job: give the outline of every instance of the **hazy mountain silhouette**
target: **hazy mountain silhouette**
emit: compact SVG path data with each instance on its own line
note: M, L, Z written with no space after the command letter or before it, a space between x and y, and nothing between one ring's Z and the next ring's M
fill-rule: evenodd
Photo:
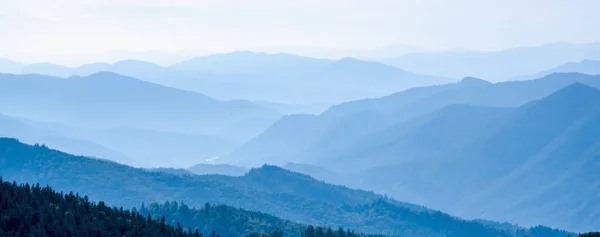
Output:
M534 75L525 76L514 78L519 80L537 78L541 77L555 73L566 73L573 72L591 75L600 75L600 61L588 60L584 60L579 62L572 62L566 63L554 68L534 74Z
M20 72L62 77L75 76L87 76L98 72L107 71L148 81L166 86L199 92L221 100L242 99L292 104L335 103L362 98L382 96L415 86L431 85L450 82L452 79L415 74L380 63L348 58L337 60L320 59L286 54L271 54L242 51L230 53L210 55L191 59L166 67L142 61L132 60L123 60L113 64L101 63L86 64L76 68L72 68L46 63L29 65Z
M152 82L159 83L163 80L167 80L170 77L178 77L179 75L172 71L159 65L148 62L136 60L123 60L111 64L109 63L94 63L86 64L76 67L69 67L48 63L36 63L24 66L24 68L18 74L37 74L58 77L83 76L89 76L101 72L111 72Z
M256 48L256 51L271 53L276 53L287 52L302 56L322 58L333 58L354 57L368 59L375 59L396 57L410 53L412 53L428 51L418 47L407 45L393 44L395 45L389 45L382 47L367 49L334 48L311 46L273 46Z
M378 62L366 61L353 58L344 58L330 63L315 77L320 81L331 81L336 86L343 87L349 84L354 83L360 84L361 87L355 87L364 90L371 90L375 91L385 83L389 86L393 87L397 91L383 91L378 95L384 95L396 92L400 90L416 86L431 85L451 82L452 80L433 76L419 75L397 68L386 65Z
M286 115L279 120L274 124L268 128L258 136L245 143L231 153L226 155L222 158L222 162L238 164L248 166L254 166L267 163L274 164L283 164L291 161L290 158L312 144L315 138L314 136L319 133L315 127L316 116L312 115Z
M188 168L187 170L195 174L203 175L210 174L215 174L233 176L241 176L248 172L248 169L241 167L231 165L223 164L212 164L200 163Z
M71 75L82 76L88 76L96 73L105 71L145 80L152 82L157 82L156 79L166 75L169 73L166 69L156 64L151 63L143 61L135 60L123 60L112 64L104 63L95 63L87 64L74 68L72 68Z
M219 74L258 75L256 74L290 74L290 72L308 70L315 71L325 67L331 60L297 56L290 54L270 54L245 51L237 51L230 53L216 54L194 58L173 65L168 68L180 71L187 72L201 72Z
M53 138L52 140L44 139L36 142L46 144L52 148L64 150L80 155L102 157L121 163L138 167L187 167L198 162L203 162L207 159L220 155L234 148L238 143L218 136L210 135L185 134L181 133L150 130L133 127L86 128L71 126L58 123L41 122L29 119L5 117L37 132L38 137L44 134L43 138ZM113 154L91 153L86 152L88 142L122 155L117 157ZM61 145L53 142L57 138L82 141L64 149ZM14 135L7 135L7 137L21 138L29 133L21 132ZM30 142L26 140L31 145L37 141ZM96 150L90 148L91 152ZM74 145L81 145L80 148Z
M93 129L59 126L55 124L44 125L49 129L56 131L64 136L92 141L127 155L133 158L137 161L135 164L142 167L187 167L198 162L203 162L207 159L221 155L235 147L237 143L219 136L211 135L205 135L189 134L173 132L157 131L132 127L117 127L97 129Z
M25 66L20 72L20 74L35 74L46 75L56 77L68 77L72 75L73 75L72 70L71 68L64 66L48 63L33 63L35 64L30 64Z
M234 151L224 158L247 165L259 165L263 163L284 164L288 162L303 163L315 163L325 157L332 160L332 154L344 152L349 147L353 146L366 136L375 132L418 117L452 104L466 104L478 106L511 107L516 107L550 94L561 88L574 82L582 82L592 86L600 87L600 77L573 73L571 74L554 74L537 80L508 82L492 84L478 79L468 78L458 83L436 86L411 89L380 98L354 101L334 106L317 116L293 115L283 117L263 133Z
M154 130L201 134L219 134L224 133L232 126L243 121L268 120L273 120L278 117L278 113L259 105L246 101L219 101L198 93L175 89L154 84L117 74L104 72L85 77L72 77L65 79L36 75L0 75L0 110L9 115L43 121L65 123L75 126L100 128L104 127L129 126ZM254 125L259 126L257 130L263 127L265 123L251 123L246 124L249 130ZM235 139L245 139L254 135L240 133Z
M106 161L73 156L41 146L27 146L13 139L0 139L0 170L3 180L13 180L20 182L47 184L59 191L72 191L87 196L92 200L103 200L109 205L122 205L126 207L138 207L140 203L161 202L168 200L180 200L192 206L203 206L205 202L221 203L256 211L268 213L304 224L320 223L324 225L342 226L359 231L408 236L464 236L470 233L479 236L530 236L531 231L543 231L549 236L564 236L564 232L541 227L534 229L525 229L513 226L507 229L496 228L501 224L467 221L411 204L403 203L368 192L329 184L316 180L311 177L272 166L266 166L250 170L246 175L239 177L212 175L180 175L133 168Z
M171 80L179 76L170 71L156 64L151 63L143 61L133 60L124 60L115 63L105 70L119 74L128 76L149 81L155 83L160 83L166 80ZM185 90L187 88L180 88Z
M448 152L472 142L481 130L486 128L490 124L511 112L513 108L484 107L465 105L450 105L441 109L415 119L395 125L368 135L343 151L321 154L319 161L323 166L334 167L340 163L345 163L345 170L360 169L434 157L444 156Z
M284 114L290 115L293 114L317 114L321 113L334 104L328 103L319 103L297 104L282 103L268 102L256 102L264 106L278 111Z
M76 68L71 68L71 71L69 76L86 76L94 74L98 72L106 71L110 71L112 64L106 63L92 63L88 64L85 64L80 66ZM36 72L36 73L40 74L44 73L40 73Z
M16 138L28 144L45 144L53 148L62 150L69 153L79 155L95 157L108 159L131 165L135 164L132 158L129 157L124 154L111 149L96 143L86 140L68 137L50 130L33 127L17 119L2 115L0 115L0 137L11 137Z
M189 74L194 73L202 73L206 76L219 75L224 84L215 86L226 86L228 90L239 90L251 88L262 92L260 97L254 97L248 99L291 103L337 102L368 97L376 97L381 96L414 86L438 84L451 81L451 79L413 74L406 71L379 63L349 58L338 60L329 60L304 57L288 54L271 54L248 52L244 51L225 54L211 55L188 60L170 67L172 69ZM188 80L184 85L189 88L198 88L198 80ZM224 88L216 88L217 91L224 91ZM307 98L305 94L311 94L311 98ZM248 93L240 90L239 94Z
M600 91L577 82L541 100L526 105L515 111L514 115L497 127L488 139L483 139L466 149L466 154L461 155L472 168L466 177L457 179L456 185L466 186L476 190L485 190L482 195L472 199L480 203L486 203L486 209L482 213L502 215L510 216L510 220L518 220L521 224L534 217L546 224L578 230L591 228L600 225L600 203L589 199L598 193L598 186L588 185L594 182L593 175L600 168L598 147L600 149ZM559 219L549 214L558 212L564 213ZM572 207L582 205L576 209Z
M464 105L447 107L435 113L417 126L410 124L400 131L396 130L400 125L379 132L355 145L331 167L368 167L376 163L382 166L360 172L345 174L346 179L341 179L339 172L330 179L356 187L384 192L397 198L419 203L470 218L500 219L530 225L539 223L578 231L591 230L600 223L598 202L594 198L599 189L593 178L598 166L600 131L600 91L580 83L575 83L539 100L528 103L515 109L478 108ZM326 175L321 175L323 179L330 180ZM381 140L373 141L375 136ZM554 213L565 213L558 216Z
M13 74L18 73L26 66L24 64L16 62L11 60L0 58L0 72L5 73L9 73Z
M469 76L484 78L496 81L509 79L524 75L529 75L570 62L582 61L587 59L596 60L600 59L600 43L580 44L558 43L532 47L514 48L500 51L482 52L475 51L459 52L442 52L420 53L411 54L382 61L390 65L405 69L417 73L458 78Z
M224 157L227 160L253 166L265 163L278 164L282 165L288 162L302 163L311 162L317 162L313 158L325 150L329 151L341 149L356 142L365 135L392 125L395 123L415 117L425 112L418 111L411 108L406 108L407 112L398 117L396 111L440 92L456 90L461 88L475 86L471 82L461 81L460 83L420 88L414 88L377 99L368 99L348 102L333 106L318 116L308 115L289 115L283 117L260 135ZM298 155L305 151L310 154Z

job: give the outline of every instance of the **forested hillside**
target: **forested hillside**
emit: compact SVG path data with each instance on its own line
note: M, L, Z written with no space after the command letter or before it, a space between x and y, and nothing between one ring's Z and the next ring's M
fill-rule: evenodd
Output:
M429 236L464 236L471 233L476 233L483 237L525 236L564 237L564 232L541 227L530 229L515 227L509 231L473 221L468 221L422 207L393 200L372 193L329 184L315 180L308 176L291 172L271 165L252 170L242 177L234 177L215 175L177 175L134 168L106 161L74 156L50 149L44 146L29 146L12 139L0 139L0 175L6 179L21 182L49 184L59 190L76 192L88 196L93 200L104 200L110 205L129 207L139 207L141 203L172 201L182 201L194 207L201 207L207 202L224 204L250 210L263 212L306 225L341 226L365 233L377 233L410 237ZM183 219L177 221L189 223L193 221Z
M17 236L130 236L182 237L193 236L197 237L202 236L196 231L192 232L184 230L181 226L174 227L166 224L164 218L158 219L143 216L136 212L108 206L103 202L94 203L88 200L87 196L83 197L72 193L65 194L56 192L49 187L42 187L38 185L18 185L14 183L5 182L0 177L0 207L1 211L0 230L0 236L6 237Z
M193 208L184 203L172 202L166 202L162 204L152 203L147 205L143 204L138 210L143 216L150 215L155 218L165 217L168 224L175 225L179 223L183 226L192 229L197 229L202 233L208 233L215 232L225 236L238 236L252 232L263 233L272 233L278 231L287 236L298 236L305 227L297 223L281 219L264 213L247 211L229 206L223 205L212 205L208 203L198 208Z
M579 237L600 237L600 232L592 232L588 233L580 234Z
M0 226L0 237L22 236L114 236L199 237L204 235L215 237L220 235L225 236L260 236L273 237L294 236L355 237L368 235L355 233L349 230L334 230L322 227L305 226L258 212L250 212L223 205L215 205L205 204L204 208L198 210L190 209L187 205L174 202L162 205L150 204L147 209L143 204L139 211L107 206L103 201L96 203L89 200L87 196L80 196L71 192L67 194L59 193L47 186L11 183L4 181L0 176L0 211L1 215ZM179 219L189 222L179 223Z

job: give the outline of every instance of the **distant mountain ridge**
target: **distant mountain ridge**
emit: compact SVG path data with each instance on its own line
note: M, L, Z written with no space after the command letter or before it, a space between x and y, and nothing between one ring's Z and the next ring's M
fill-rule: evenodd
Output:
M197 57L169 66L170 69L189 73L194 72L199 72L221 74L229 74L252 75L268 73L283 74L288 74L288 71L307 70L319 70L334 60L296 56L298 55L280 53L276 54L271 54L247 51L235 51L230 53L224 53L205 56Z
M215 174L233 176L241 176L247 173L248 169L241 167L231 165L221 164L210 164L200 163L187 168L188 171L199 175L211 174Z
M530 220L540 221L544 224L579 231L590 231L600 223L597 198L598 188L595 175L600 167L598 161L600 154L600 93L598 76L587 76L591 81L576 82L559 89L553 93L515 108L499 108L468 105L449 105L417 119L405 121L367 136L340 151L324 153L329 162L317 163L317 167L327 167L333 174L307 169L320 179L328 180L358 188L375 190L409 202L422 203L435 208L469 218L501 219L528 225L539 224Z
M71 154L102 158L133 165L135 163L133 159L124 154L101 145L84 139L69 137L51 130L37 127L31 125L18 119L3 115L0 115L0 137L8 137L17 138L28 144L45 144L53 148L62 150Z
M284 116L261 134L222 158L239 164L252 166L268 163L281 165L289 162L296 163L315 163L324 158L335 159L331 155L345 150L349 147L354 146L365 136L409 120L418 118L439 109L452 104L467 104L477 106L508 107L516 107L548 95L563 87L575 82L580 82L600 88L600 77L574 73L554 74L536 80L507 82L493 84L479 79L468 78L458 83L426 87L414 88L377 99L368 99L348 102L333 106L318 116L304 115L294 115Z
M152 130L199 134L208 134L219 135L234 140L243 140L253 136L260 131L270 122L278 118L278 112L248 101L219 101L198 93L171 88L112 73L103 72L84 77L56 78L38 75L18 75L0 74L0 112L11 116L27 118L40 121L65 123L80 127L97 128L128 126ZM246 123L245 128L236 128L235 133L230 129L240 123Z
M515 78L515 80L520 80L537 78L541 77L555 73L561 73L574 72L591 75L600 75L600 61L596 60L585 60L578 62L571 62L563 64L551 69L547 70L531 75L527 76L523 76Z
M454 104L442 108L424 116L369 134L347 149L341 152L327 153L321 156L331 158L319 160L319 164L328 167L333 167L337 164L344 163L348 167L360 167L360 169L410 161L421 159L428 159L432 157L442 156L446 153L471 142L473 138L480 130L484 129L491 123L505 116L515 109L507 107L488 107Z
M576 62L584 60L600 60L600 43L573 44L560 42L538 46L514 48L504 50L488 52L482 51L450 52L439 52L417 53L405 55L395 58L383 59L381 61L387 64L417 73L440 76L459 78L469 76L488 79L494 81L502 81L525 75L531 75L535 73L555 67L568 62Z
M334 60L303 57L290 54L270 54L245 51L239 51L230 53L217 54L193 58L167 67L136 60L124 60L112 64L104 63L92 63L73 68L46 63L38 63L24 66L17 72L10 69L9 73L39 74L59 77L80 76L87 76L100 72L107 71L171 87L195 91L222 100L239 99L294 104L333 103L357 99L382 96L415 86L431 85L453 81L454 79L415 74L377 62L348 58ZM307 97L307 93L313 96Z
M121 163L137 167L175 167L186 168L191 165L220 155L235 147L238 143L219 136L210 135L187 134L172 132L158 131L131 127L85 128L66 125L59 123L50 123L21 118L0 115L0 136L17 138L28 144L45 144L54 149L58 149L73 154L85 156L100 157Z
M0 73L19 73L25 65L21 63L6 59L0 58Z

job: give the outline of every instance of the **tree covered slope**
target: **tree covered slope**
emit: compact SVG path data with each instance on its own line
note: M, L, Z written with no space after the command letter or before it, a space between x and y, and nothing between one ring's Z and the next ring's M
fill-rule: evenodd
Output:
M475 222L459 219L440 212L386 198L369 192L328 184L305 175L295 173L273 166L266 166L252 170L242 177L211 175L176 175L133 168L106 161L74 156L40 146L29 146L12 139L0 139L0 174L4 179L22 182L49 184L58 190L71 191L88 196L93 200L105 200L108 204L129 207L136 207L142 203L163 202L168 200L185 202L194 207L201 207L207 202L224 204L255 211L260 211L303 224L330 226L343 226L360 232L388 234L407 236L462 236L467 233L481 233L477 236L512 236L514 234ZM523 233L532 233L535 229L516 228ZM549 230L557 236L562 236L562 232Z

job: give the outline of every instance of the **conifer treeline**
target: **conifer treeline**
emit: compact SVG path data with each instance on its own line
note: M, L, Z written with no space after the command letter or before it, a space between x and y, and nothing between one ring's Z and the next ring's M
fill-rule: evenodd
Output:
M338 230L334 230L330 228L308 226L301 231L300 234L301 237L360 237L365 236L374 237L378 237L378 235L368 235L358 234L351 231L340 228ZM245 237L282 237L284 236L283 232L279 231L272 231L274 232L260 234L257 232L252 232L249 234L243 236Z
M600 237L600 232L589 232L591 233L580 234L579 237Z
M286 236L299 236L305 227L297 223L281 219L264 213L249 211L224 205L211 205L207 203L203 206L199 208L192 208L184 203L172 202L166 202L162 204L153 203L141 206L138 211L144 216L149 215L155 218L165 217L167 223L174 225L180 222L182 226L192 229L197 229L202 233L207 234L212 232L216 232L223 236L239 236L253 232L261 233L259 234L278 236L279 231Z
M185 231L180 225L175 227L165 223L165 219L158 220L143 216L137 212L133 212L122 208L108 207L103 202L93 203L86 198L72 193L67 194L57 193L49 187L41 187L37 185L18 185L14 183L4 182L0 177L0 219L0 235L5 237L12 236L145 236L168 237L200 237L201 233Z
M309 226L303 225L275 217L264 213L249 211L224 205L211 205L207 202L203 207L197 208L191 208L184 203L172 202L167 201L163 204L152 203L147 205L142 205L138 211L144 215L150 215L155 218L164 217L166 218L167 223L176 224L181 223L181 225L190 229L196 229L205 234L213 232L219 233L223 236L267 237L279 237L286 236L291 237L295 236L300 237L350 237L369 236L376 237L372 235L359 234L349 230L344 230L340 228L336 230L330 228Z
M341 228L337 231L327 228L309 226L307 227L262 213L245 211L235 208L222 205L212 205L206 204L204 208L196 209L191 209L187 205L174 202L168 202L163 205L150 204L149 209L143 206L139 211L106 206L104 202L95 203L88 200L87 196L82 197L77 194L70 193L66 194L56 192L48 186L42 187L38 184L34 185L5 182L0 176L0 236L6 237L19 236L124 236L179 237L202 237L201 231L208 231L212 237L218 237L214 230L228 230L228 236L269 237L297 236L310 237L355 237L364 236ZM171 213L175 211L176 215L170 217L182 218L192 214L197 218L186 219L199 221L195 223L187 223L186 228L174 219L168 223L164 215L150 215L151 210L155 212ZM198 226L206 226L203 230L199 230ZM281 229L286 230L289 234L284 233Z

